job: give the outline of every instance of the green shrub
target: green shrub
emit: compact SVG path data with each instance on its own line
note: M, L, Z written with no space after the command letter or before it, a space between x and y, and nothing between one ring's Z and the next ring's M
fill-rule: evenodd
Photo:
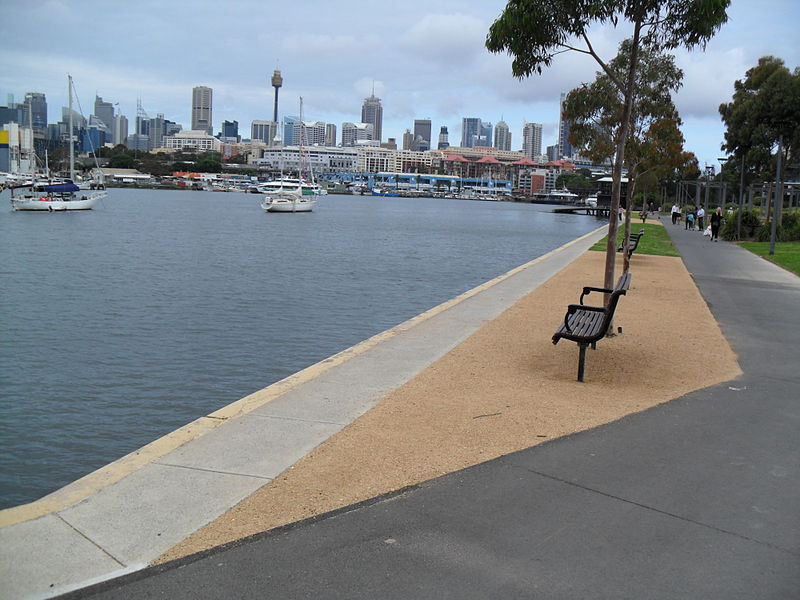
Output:
M761 225L761 223L758 210L754 209L742 211L741 228L741 239L755 239ZM720 231L720 236L724 239L730 241L736 240L738 210L725 213L723 224Z
M796 213L784 213L782 221L776 228L776 242L800 241L800 216ZM759 227L756 233L755 240L761 242L767 242L771 240L771 223L765 223Z

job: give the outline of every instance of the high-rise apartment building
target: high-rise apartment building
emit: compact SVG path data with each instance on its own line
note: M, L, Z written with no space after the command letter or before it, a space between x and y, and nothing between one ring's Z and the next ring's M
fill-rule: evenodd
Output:
M431 148L431 119L416 119L414 122L414 147L411 149L418 151L425 151Z
M525 122L523 126L523 146L522 150L524 155L532 159L533 159L541 155L542 145L542 125L538 123L531 123Z
M326 126L325 122L315 121L296 121L293 126L293 145L313 146L315 145L319 146L325 144Z
M364 100L362 107L361 118L361 123L370 123L373 127L373 140L382 141L382 108L380 99L374 96L374 90L372 95Z
M560 96L560 115L559 128L558 149L559 159L572 157L574 152L572 147L568 139L570 131L570 122L564 118L563 106L566 96L563 92Z
M357 141L370 141L375 139L374 134L373 123L358 123L346 122L342 124L342 146L355 146Z
M447 126L443 126L440 128L440 132L438 140L438 149L443 149L449 147L448 130Z
M494 134L495 146L500 150L511 151L511 134L508 125L502 120L495 125Z
M192 110L191 114L192 122L192 130L205 131L211 136L213 132L212 109L212 100L213 93L212 88L201 86L193 87L192 102Z
M336 146L337 132L336 124L332 124L328 123L330 124L326 124L325 133L325 140L324 144L328 147L332 147Z

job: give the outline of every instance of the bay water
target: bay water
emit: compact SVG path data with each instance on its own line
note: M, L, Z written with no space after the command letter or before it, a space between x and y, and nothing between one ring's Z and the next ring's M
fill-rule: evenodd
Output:
M114 189L92 212L12 213L6 191L0 199L0 509L33 501L189 422L393 326L600 226L594 217L555 214L543 205L441 199L327 195L310 214L267 214L259 207L260 195L234 193Z

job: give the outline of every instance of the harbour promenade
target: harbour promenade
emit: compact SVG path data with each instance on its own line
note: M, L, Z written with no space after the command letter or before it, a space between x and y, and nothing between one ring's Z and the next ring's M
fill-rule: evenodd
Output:
M618 322L625 332L589 351L585 385L574 381L577 358L575 344L548 342L568 303L576 301L582 285L597 285L603 254L584 251L603 234L600 230L209 417L222 423L168 451L155 449L111 484L102 485L60 508L56 497L37 516L33 507L4 511L1 538L3 597L44 597L131 570L134 574L74 593L75 597L122 598L155 597L193 598L238 597L530 597L789 597L798 588L798 380L792 356L798 356L798 279L727 243L709 244L700 234L676 229L670 231L684 259L634 256L632 289L620 305ZM178 557L306 517L312 518L187 558ZM176 561L141 570L161 554Z

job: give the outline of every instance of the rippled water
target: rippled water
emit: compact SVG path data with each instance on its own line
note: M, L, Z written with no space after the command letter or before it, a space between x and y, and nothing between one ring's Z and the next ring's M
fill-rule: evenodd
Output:
M538 205L453 200L327 196L308 214L265 214L254 195L113 189L101 206L87 213L13 213L8 208L6 191L0 198L0 438L0 508L38 498L195 419L426 310L569 241L598 226L592 217L550 214Z

